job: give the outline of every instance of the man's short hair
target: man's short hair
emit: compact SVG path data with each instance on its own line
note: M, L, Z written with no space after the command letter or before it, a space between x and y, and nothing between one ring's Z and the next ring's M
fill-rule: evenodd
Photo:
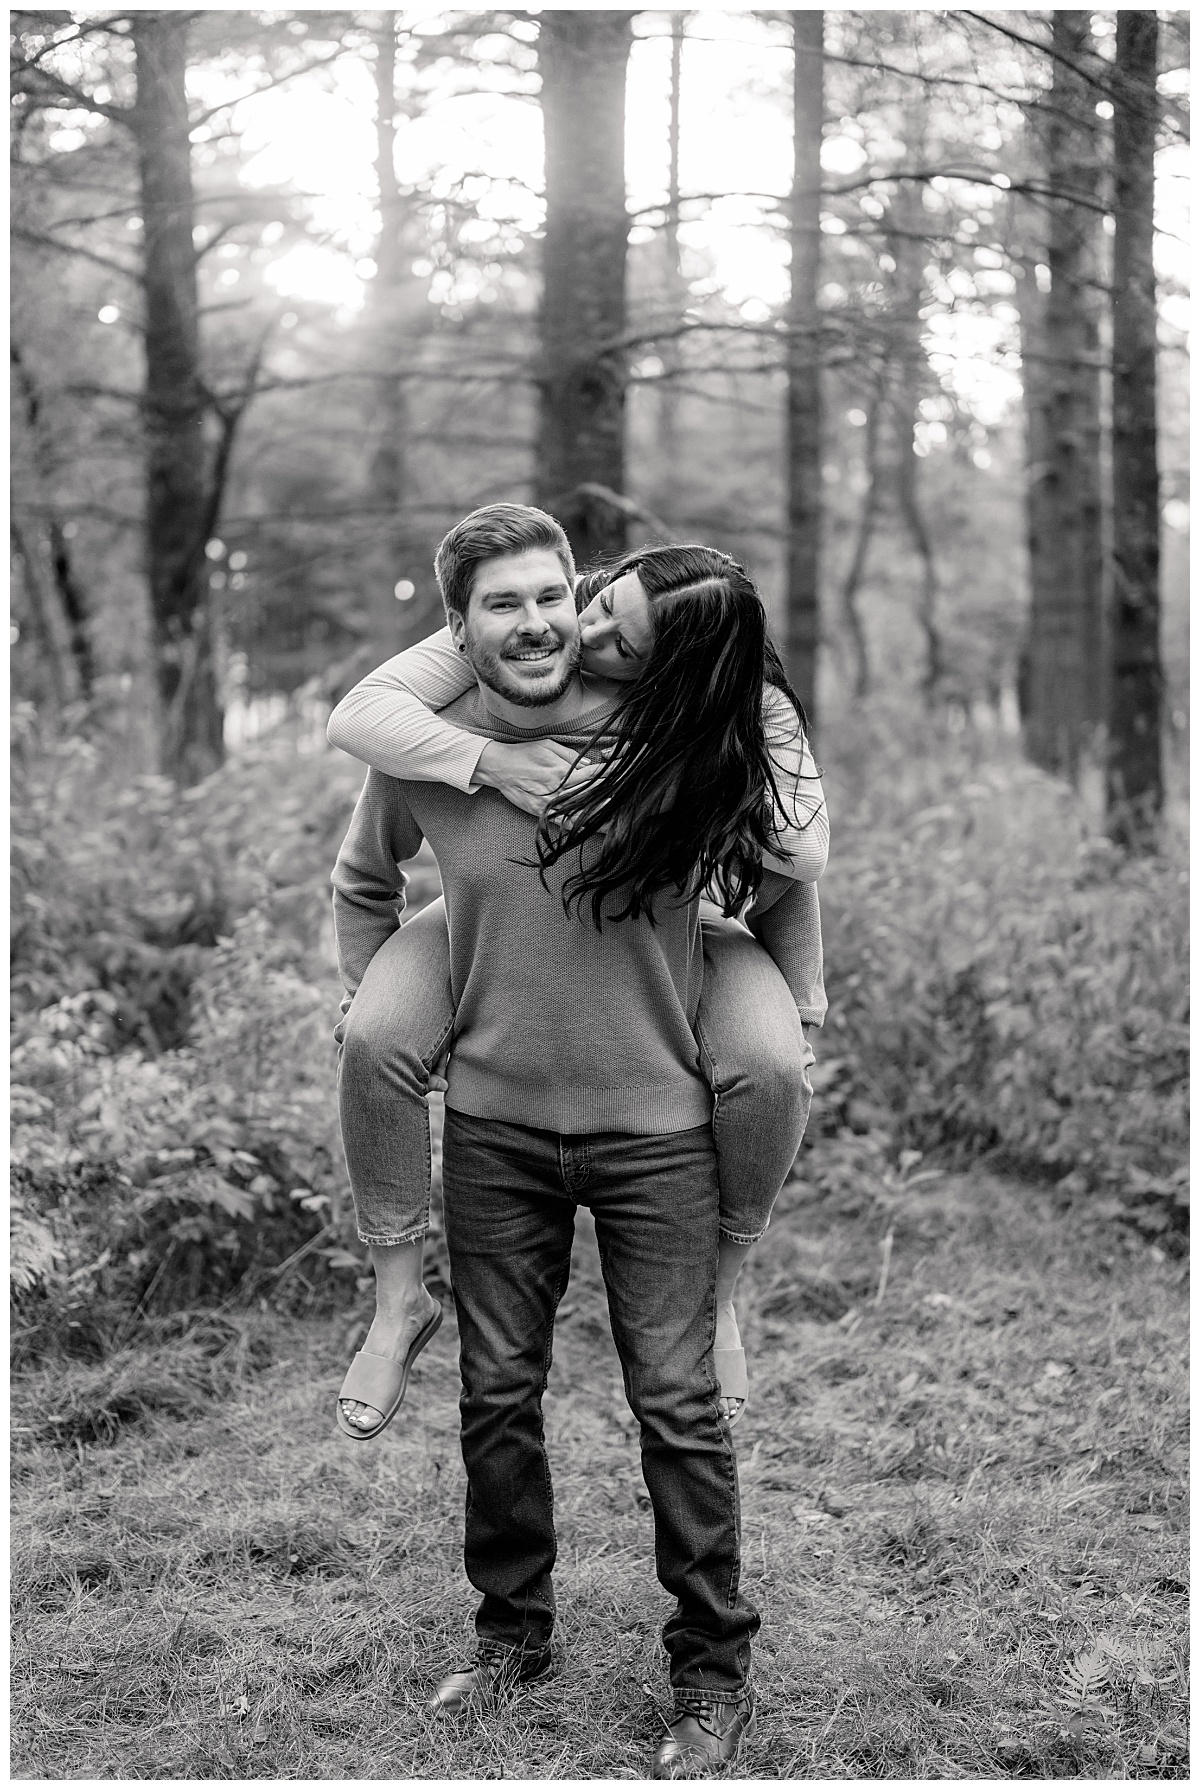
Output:
M479 566L489 560L543 547L555 551L569 584L574 585L575 565L566 533L554 517L536 508L516 503L497 503L481 507L454 525L440 543L435 558L435 573L446 611L466 617L474 575Z

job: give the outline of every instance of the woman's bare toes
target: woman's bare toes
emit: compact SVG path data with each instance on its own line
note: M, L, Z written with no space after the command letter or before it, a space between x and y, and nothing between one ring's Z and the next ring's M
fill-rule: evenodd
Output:
M364 1429L373 1428L382 1421L382 1414L370 1407L355 1401L342 1401L342 1410L347 1421L356 1427Z

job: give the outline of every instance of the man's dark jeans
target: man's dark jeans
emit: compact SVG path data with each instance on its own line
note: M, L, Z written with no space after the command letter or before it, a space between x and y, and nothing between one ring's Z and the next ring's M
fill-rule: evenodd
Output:
M540 1402L550 1366L554 1314L568 1281L576 1205L593 1211L612 1325L630 1405L640 1424L643 1473L654 1509L657 1577L678 1602L663 1631L674 1687L735 1694L746 1682L758 1615L739 1590L739 1514L736 1463L711 1361L719 1206L714 1150L709 1127L658 1136L609 1134L569 1137L447 1110L444 1142L444 1207L462 1356L462 1445L468 1480L465 1561L468 1577L482 1596L475 1623L480 1637L537 1652L547 1645L555 1614L551 1574L557 1552Z

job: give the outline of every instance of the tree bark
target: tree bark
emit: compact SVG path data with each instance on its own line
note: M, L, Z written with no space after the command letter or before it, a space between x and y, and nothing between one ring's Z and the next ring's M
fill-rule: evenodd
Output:
M877 394L869 400L865 432L864 457L867 479L852 558L841 591L842 614L850 642L853 667L853 694L859 701L869 693L871 680L868 646L865 628L857 600L881 504L881 479L879 437L882 402Z
M19 520L14 507L10 514L10 540L23 568L25 596L33 633L38 642L39 656L45 669L51 700L56 708L61 709L67 704L72 694L67 666L68 650L59 639L59 630L39 551L40 544L35 534L33 539Z
M918 457L914 451L923 373L927 373L927 360L921 337L921 307L924 294L925 245L922 237L920 215L909 195L902 195L896 203L896 214L906 228L888 238L897 269L895 277L897 333L891 407L895 462L895 482L898 507L921 562L921 581L916 614L925 644L925 660L921 685L926 704L932 706L944 672L944 654L937 614L938 580L932 539L918 494ZM905 132L911 144L916 133Z
M30 456L44 488L46 504L50 507L50 560L55 590L65 619L69 650L81 698L88 702L93 694L96 671L91 635L92 617L87 594L79 580L62 523L55 510L57 457L47 439L41 392L25 357L14 337L10 342L10 359L24 403L25 421L28 427ZM22 530L18 529L22 556L27 562L31 548ZM60 666L52 683L56 690L64 681ZM40 567L34 567L29 574L31 581L40 578ZM34 600L49 601L46 595L39 587Z
M561 519L581 567L601 555L618 555L626 546L626 514L602 493L624 493L625 356L614 344L624 335L626 320L625 282L628 224L625 200L624 143L626 69L632 32L630 12L542 11L539 45L545 142L546 219L543 252L541 396L536 467L536 501Z
M1074 779L1102 703L1103 556L1101 526L1099 347L1096 294L1095 209L1100 190L1093 91L1072 66L1087 62L1090 14L1057 10L1053 25L1054 67L1052 105L1047 125L1050 290L1045 309L1043 378L1047 386L1045 470L1040 497L1046 527L1030 539L1037 560L1031 581L1031 613L1026 655L1026 750L1043 769Z
M368 473L368 491L372 517L373 548L369 560L369 609L372 646L380 659L390 656L403 646L405 608L394 596L402 572L405 535L403 511L407 488L406 456L409 422L405 383L399 376L403 352L402 325L406 208L395 170L395 81L397 13L385 12L376 38L377 152L376 168L379 194L380 230L375 256L376 272L370 293L379 365L396 368L396 376L380 375L375 388L374 442Z
M925 643L925 661L921 685L926 704L932 707L944 673L944 654L937 614L938 581L932 539L917 493L917 457L913 450L915 422L917 416L916 399L912 390L902 385L893 410L896 446L897 495L899 508L921 561L922 575L917 605L917 618Z
M87 595L78 577L62 522L56 516L49 524L51 559L55 585L67 622L70 650L79 680L80 694L85 701L90 701L94 691L96 670L91 641L91 613Z
M671 15L671 46L668 135L668 190L666 220L663 236L664 256L664 288L668 325L680 322L686 305L686 287L682 277L679 246L680 180L679 169L682 53L687 15L677 12ZM670 376L678 371L681 361L678 341L668 339L662 343L661 354L665 376L659 388L659 454L674 476L679 444L678 428L679 396L677 380Z
M209 596L205 558L206 474L202 424L206 400L201 377L188 108L185 89L188 14L137 11L132 15L137 77L137 100L132 119L138 150L143 218L146 376L147 550L160 715L160 762L163 772L185 784L195 784L223 761L223 719L216 663L216 631Z
M820 340L817 296L820 238L820 157L823 117L823 11L792 12L794 55L794 173L790 204L791 277L788 309L786 435L786 518L787 540L784 657L792 681L814 727L816 720L816 682L820 627L819 590L822 509Z
M1051 563L1047 545L1053 522L1047 482L1050 468L1050 386L1046 345L1046 293L1038 286L1037 267L1047 268L1049 251L1044 213L1018 198L1022 255L1019 305L1025 447L1025 517L1031 616L1020 646L1017 669L1017 694L1021 723L1027 730L1031 722L1033 617L1045 614L1055 598L1046 583ZM1045 185L1045 163L1033 159L1026 173Z
M1108 830L1113 840L1135 851L1151 850L1163 798L1161 727L1162 676L1159 619L1159 507L1156 400L1156 297L1153 258L1154 167L1158 20L1156 12L1117 12L1114 137L1115 221L1113 280L1113 537L1114 581L1106 791Z

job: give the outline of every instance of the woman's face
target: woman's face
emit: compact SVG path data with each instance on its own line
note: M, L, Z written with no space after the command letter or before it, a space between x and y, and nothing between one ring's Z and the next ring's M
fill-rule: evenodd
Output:
M579 619L582 648L582 669L589 674L617 681L634 681L639 677L649 654L653 632L649 599L635 571L629 571L601 590L581 612Z

